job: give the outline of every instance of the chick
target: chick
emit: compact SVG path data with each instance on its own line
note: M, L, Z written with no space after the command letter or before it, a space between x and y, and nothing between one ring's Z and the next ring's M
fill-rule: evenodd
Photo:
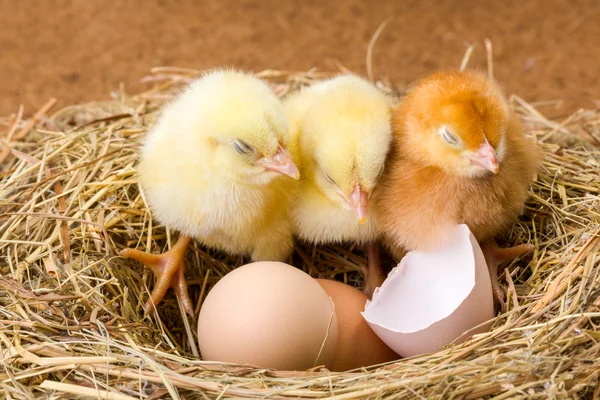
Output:
M156 124L149 132L143 145L139 167L139 181L153 215L160 223L181 233L178 243L167 253L158 256L131 249L124 249L120 255L136 259L152 269L158 279L145 310L160 302L169 286L173 286L187 313L191 314L193 310L184 277L183 256L192 237L205 245L237 255L250 255L253 261L269 260L283 261L290 255L293 247L293 235L289 209L299 177L299 172L288 149L289 133L283 107L266 83L246 73L230 70L217 70L206 74L194 82L173 102L166 107Z
M374 288L371 282L376 279L380 271L376 229L371 198L383 169L386 156L389 150L391 139L391 99L368 81L355 75L345 74L313 85L285 99L284 103L292 140L297 141L301 162L302 176L297 200L291 210L295 233L299 238L314 244L350 242L366 245L368 256L368 269L362 270L365 274L365 293L370 294Z
M540 161L540 154L536 145L525 137L517 118L511 111L497 83L478 72L440 71L421 80L398 106L393 115L394 140L376 201L378 209L378 224L385 239L398 253L416 249L430 249L441 244L451 233L453 225L465 223L481 243L490 271L496 301L501 304L505 297L498 284L497 271L498 265L530 250L530 244L504 249L498 248L494 237L508 228L523 210L529 185L533 179Z

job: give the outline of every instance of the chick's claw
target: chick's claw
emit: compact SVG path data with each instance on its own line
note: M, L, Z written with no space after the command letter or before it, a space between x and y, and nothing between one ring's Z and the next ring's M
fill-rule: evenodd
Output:
M490 277L492 290L494 301L494 309L504 311L505 309L505 300L506 296L499 283L498 274L498 268L499 264L491 261L487 261L488 257L485 257L488 266Z
M515 258L533 250L533 245L529 244L525 244L501 249L493 239L482 241L481 248L483 253L489 270L494 298L494 304L497 309L504 310L505 304L505 294L499 283L498 276L499 267L503 264L511 261Z
M134 249L124 249L118 254L124 257L131 258L142 263L147 267L151 269L157 278L156 283L149 300L144 307L146 313L154 306L160 303L169 287L173 288L177 297L187 314L193 315L193 309L191 300L188 293L188 287L184 275L184 259L186 251L191 239L186 236L181 236L171 250L159 255L150 254Z

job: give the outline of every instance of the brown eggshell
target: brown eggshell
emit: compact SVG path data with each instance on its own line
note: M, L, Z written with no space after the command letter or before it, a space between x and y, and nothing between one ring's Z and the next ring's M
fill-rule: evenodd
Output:
M383 342L373 331L361 315L368 298L364 293L353 287L337 281L321 279L316 279L333 300L338 321L338 347L330 370L335 371L345 371L387 362L401 358Z
M250 364L263 368L290 370L305 370L321 364L331 368L338 340L338 323L335 315L333 302L317 281L304 272L287 264L276 262L256 262L235 269L220 280L209 293L201 308L198 324L198 338L200 350L205 360L243 364Z

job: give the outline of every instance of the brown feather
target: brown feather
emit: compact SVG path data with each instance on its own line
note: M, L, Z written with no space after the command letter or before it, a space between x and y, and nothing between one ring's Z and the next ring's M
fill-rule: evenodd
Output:
M433 92L425 93L426 86L418 86L398 107L393 117L394 139L384 174L375 195L379 218L378 223L385 241L394 253L401 254L404 250L425 249L438 245L450 234L452 226L465 222L479 241L495 236L506 230L523 210L529 185L533 178L540 162L540 153L533 141L525 137L518 119L510 111L500 91L495 91L495 83L482 79L481 75L465 73L456 78L458 73L453 73L453 80L444 80L436 85ZM436 157L458 157L453 149L444 150L436 149L436 153L427 153L426 146L415 145L425 134L414 129L425 130L434 125L437 117L434 105L447 103L447 94L453 97L460 97L457 115L464 115L459 104L477 104L478 114L486 117L481 124L487 127L495 122L504 125L504 129L490 128L495 132L503 132L505 144L505 152L497 174L490 173L479 176L470 176L453 172L451 168L445 168ZM456 84L472 78L475 83L468 86L469 92L456 90ZM467 135L473 120L452 121L456 126L469 125L465 130ZM426 121L419 125L422 110L428 110ZM464 100L468 96L478 99L474 103ZM463 138L466 147L471 144Z

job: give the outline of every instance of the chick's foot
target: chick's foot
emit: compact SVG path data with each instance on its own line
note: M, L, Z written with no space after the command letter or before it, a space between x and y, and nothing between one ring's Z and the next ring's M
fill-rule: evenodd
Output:
M118 254L124 257L131 258L142 263L147 267L151 269L157 278L155 286L148 301L145 306L145 312L149 312L152 307L160 303L169 287L173 288L177 297L187 314L193 315L193 309L191 300L188 293L188 287L184 275L184 259L187 248L191 240L188 236L181 236L173 247L168 251L160 255L156 255L129 248L123 250Z
M481 242L481 248L489 270L494 298L494 305L496 309L504 310L505 304L505 294L499 283L498 276L499 267L503 264L511 261L515 258L533 250L534 246L530 244L526 244L505 248L500 248L494 239L489 239Z
M362 271L364 278L364 285L363 292L370 298L371 298L376 288L380 286L386 278L381 266L381 259L379 249L379 244L376 242L370 242L365 246L367 251L367 267L362 267Z

